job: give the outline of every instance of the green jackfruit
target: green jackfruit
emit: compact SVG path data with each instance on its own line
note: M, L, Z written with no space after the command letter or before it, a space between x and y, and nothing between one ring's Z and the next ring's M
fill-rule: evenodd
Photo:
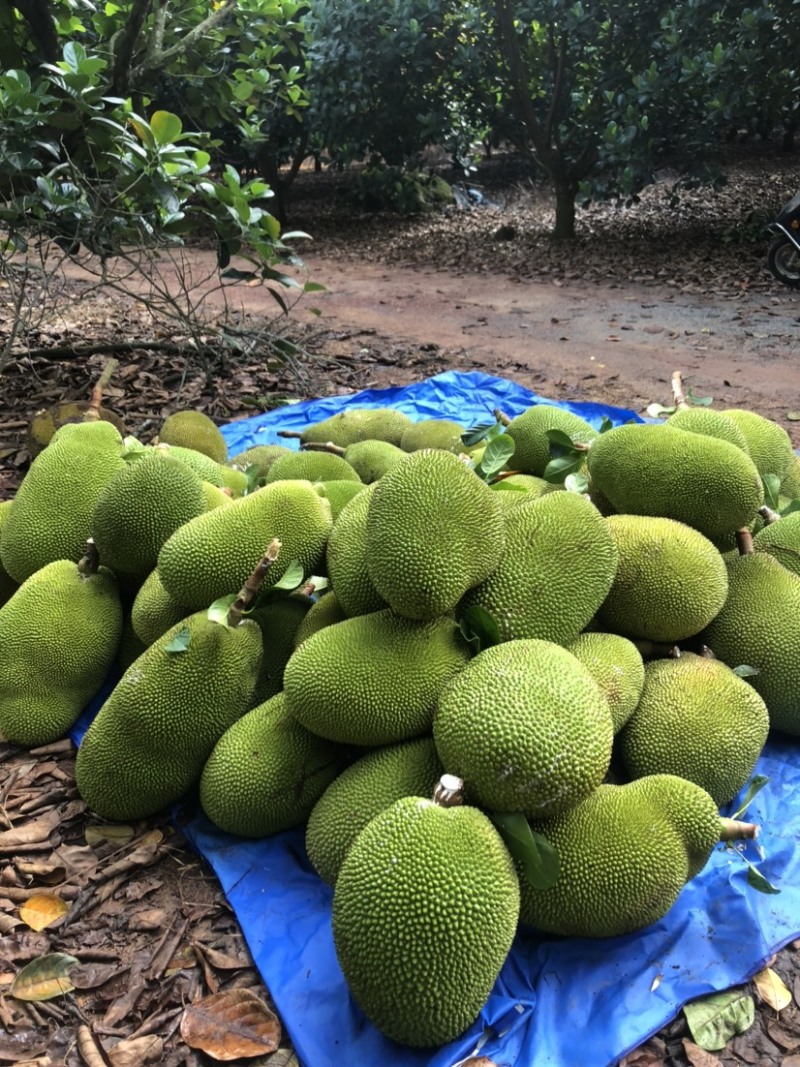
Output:
M320 481L314 484L315 491L321 496L329 501L333 520L335 522L346 504L355 496L362 492L365 487L363 483L347 480Z
M250 613L249 617L259 625L262 633L263 653L257 686L253 696L252 707L259 705L282 691L284 671L287 663L294 650L296 632L314 602L310 598L299 593L288 595L277 594L269 596Z
M430 732L437 697L443 685L462 669L469 658L469 649L452 617L441 617L426 623L407 619L386 610L333 624L312 635L297 648L284 670L284 685L289 708L306 729L340 743L369 746L390 744Z
M97 500L112 477L123 468L122 439L116 429L108 422L96 421L87 423L66 425L56 433L48 446L32 463L16 494L14 505L0 532L0 561L8 574L19 583L52 561L80 559L91 532L92 517Z
M232 628L209 620L205 611L186 618L159 638L129 667L89 727L78 751L75 770L78 791L92 811L108 819L123 821L148 817L180 798L200 777L205 763L222 734L250 708L262 654L261 632L256 624L247 620Z
M411 424L408 416L393 408L360 408L352 407L344 410L326 419L305 428L300 435L301 442L330 443L344 448L357 441L368 440L383 440L399 446L403 431Z
M466 451L465 447L462 442L462 434L466 432L464 426L452 420L442 419L426 419L410 424L404 432L400 441L400 449L408 454L424 449L439 449L458 454Z
M436 752L432 738L425 737L379 749L363 756L339 775L327 788L315 805L309 816L305 839L308 856L317 873L330 885L334 885L344 857L357 836L373 817L399 799L411 796L431 796L444 771Z
M504 513L495 493L452 453L427 449L415 452L376 483L367 515L366 559L369 575L377 591L397 613L418 619L429 619L453 611L464 594L489 576L502 558L505 539Z
M605 520L617 546L618 556L617 572L609 593L596 615L599 628L634 638L671 643L680 641L699 633L717 614L725 602L728 586L725 562L713 544L696 529L671 519L634 515L611 515Z
M158 571L163 586L174 600L184 604L191 610L199 610L241 588L272 539L277 538L283 543L278 560L268 573L263 588L274 585L293 561L298 561L309 575L321 560L332 524L329 504L316 493L308 481L275 482L223 507L204 513L181 527L165 543L158 557Z
M759 472L751 459L740 449L726 441L676 429L668 425L626 424L599 435L588 451L588 469L593 486L605 496L617 512L670 518L690 525L712 540L751 523L763 501L763 489Z
M705 789L719 806L730 802L750 778L767 736L769 721L766 705L754 689L722 662L684 652L680 658L655 660L646 664L644 686L639 703L619 737L619 748L625 768L631 778L660 773L672 774L691 781Z
M302 727L286 709L284 695L280 693L250 711L228 728L216 744L204 767L200 781L200 802L208 818L222 830L247 838L263 838L302 824L326 789L347 764L347 751L314 735Z
M753 547L758 552L767 552L773 556L785 567L796 574L800 575L800 511L795 511L762 528L753 539Z
M312 606L302 620L295 634L294 642L296 648L315 632L338 622L344 621L347 617L341 608L335 593L329 591L324 593Z
M46 565L22 583L11 599L0 610L0 734L7 740L30 748L61 739L100 688L116 656L122 631L123 617L115 576L105 567L83 573L75 562L60 560Z
M461 603L461 610L477 605L489 612L497 623L503 641L527 638L538 638L564 645L574 640L592 618L611 588L617 565L617 551L606 521L589 501L576 493L560 492L534 498L510 511L505 517L506 543L505 553L492 574L466 594Z
M334 523L326 549L327 570L339 604L346 616L353 617L381 610L387 606L372 582L367 568L366 545L367 517L374 490L372 486L346 505Z
M360 482L360 478L353 468L340 456L322 452L291 452L286 456L282 456L273 463L266 475L266 485L276 481L294 479L316 482L340 480Z
M794 453L790 439L785 430L772 420L751 411L742 409L729 409L722 412L738 426L745 438L750 456L762 476L769 474L775 475L779 480L787 473L794 459Z
M147 577L140 588L131 608L131 624L135 634L146 646L150 645L189 614L185 606L171 597L162 584L158 571L154 569Z
M279 445L256 445L236 455L229 461L231 466L237 467L245 471L252 466L259 468L254 477L256 485L265 485L266 475L274 462L281 457L292 453L292 450L285 446Z
M193 449L180 446L162 443L155 447L158 451L165 452L180 460L194 471L202 480L220 488L228 488L234 498L243 495L248 486L247 476L243 471L218 463L203 453Z
M207 456L219 464L225 464L227 460L227 447L224 437L214 422L202 412L191 410L177 412L167 417L161 427L158 441L195 450Z
M584 419L570 411L547 404L539 404L531 407L511 421L505 431L514 440L515 450L511 462L514 469L530 475L541 476L552 458L547 432L551 430L561 431L580 444L588 444L598 436L597 431Z
M231 502L232 496L219 487L207 481L200 482L204 497L204 510L209 511L217 507L226 505Z
M473 1023L488 998L511 946L519 916L519 882L506 848L487 816L474 807L444 807L418 797L399 800L372 819L351 846L337 878L333 904L333 933L336 952L350 990L367 1017L387 1036L406 1045L429 1047L452 1041Z
M749 454L746 437L736 423L725 414L720 411L712 410L706 407L692 407L685 409L679 410L669 418L668 423L670 427L727 441Z
M548 494L553 491L564 491L564 486L547 482L542 478L531 475L515 474L504 478L492 484L492 489L498 493L498 499L503 506L510 509L527 502L532 498L537 498Z
M795 454L792 461L782 479L780 489L781 495L793 500L800 499L800 456Z
M644 664L640 652L632 642L619 635L600 632L588 632L580 635L566 647L583 665L596 681L607 701L612 718L613 729L615 736L633 714L639 700L644 683Z
M370 484L376 481L406 457L406 452L389 442L372 440L354 443L346 448L343 457L354 469L363 483Z
M557 812L575 805L599 785L609 766L613 736L611 715L605 699L588 670L570 653L556 644L538 640L508 641L480 652L440 693L432 727L437 751L447 771L465 779L470 798L484 808L505 812L523 812L532 818Z
M7 572L0 562L0 608L7 602L19 587L19 583L14 580ZM0 540L2 537L2 529L10 514L11 509L13 505L13 499L0 503Z

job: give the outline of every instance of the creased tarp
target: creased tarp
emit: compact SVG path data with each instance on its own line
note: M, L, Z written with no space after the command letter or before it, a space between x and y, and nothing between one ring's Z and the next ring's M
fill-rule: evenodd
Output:
M504 1067L608 1067L670 1020L687 1000L743 982L759 969L773 952L800 934L800 747L792 739L770 738L755 771L771 778L746 814L763 827L759 846L749 844L745 854L782 893L766 896L747 886L747 863L734 851L720 847L661 923L627 937L600 940L552 939L527 931L520 933L479 1021L459 1040L438 1050L411 1050L386 1040L368 1023L350 998L335 956L330 921L332 890L316 876L306 857L301 830L257 842L244 841L218 831L200 814L183 828L214 869L305 1067L449 1067L478 1050ZM298 429L349 406L398 406L412 417L449 417L468 425L491 420L495 406L514 416L532 403L549 402L514 383L482 374L448 372L414 385L304 402L223 427L231 456L255 443L275 443L278 429ZM631 412L601 404L562 404L597 425L605 415L616 424L638 417ZM74 733L79 736L100 701L94 701Z

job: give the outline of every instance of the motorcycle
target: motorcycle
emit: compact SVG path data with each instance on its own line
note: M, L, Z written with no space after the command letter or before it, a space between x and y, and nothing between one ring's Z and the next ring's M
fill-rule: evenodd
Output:
M775 220L767 229L774 235L767 254L767 265L774 277L789 287L795 289L800 288L800 194L797 194L782 207Z

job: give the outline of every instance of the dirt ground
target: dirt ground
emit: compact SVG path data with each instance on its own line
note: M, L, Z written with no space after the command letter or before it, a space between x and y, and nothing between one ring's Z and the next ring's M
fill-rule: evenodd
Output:
M584 234L570 251L549 243L547 213L537 192L520 184L489 189L493 208L413 220L341 215L338 185L328 185L324 211L312 185L296 199L297 224L316 238L302 251L310 278L326 287L298 303L290 330L300 353L285 362L261 350L208 369L167 351L142 348L116 355L120 363L106 399L146 441L164 414L178 406L202 407L221 423L254 414L286 401L416 381L447 369L478 370L513 379L552 399L603 401L642 412L650 402L670 403L670 376L678 368L696 396L712 396L716 407L745 406L778 420L800 448L797 358L800 297L774 283L765 269L766 236L755 226L739 244L718 238L713 221L700 230L690 201L668 225L649 199L635 219L598 210L583 217ZM227 989L249 989L269 1005L269 998L216 881L168 820L151 820L122 832L100 830L75 793L70 745L31 754L0 744L0 1061L42 1067L132 1063L207 1064L215 1061L184 1043L179 1029L185 1006ZM800 942L781 951L774 965L796 998L779 1016L757 998L757 1023L718 1054L697 1056L682 1016L625 1061L626 1067L703 1067L800 1063ZM56 358L19 351L0 373L0 498L12 496L28 464L24 434L32 411L64 398L85 398L108 353ZM170 337L169 328L153 322L147 300L94 291L77 269L69 268L59 306L31 326L27 343L44 347L92 340ZM223 295L237 322L271 330L272 302L261 287L238 284L221 292L214 281L212 253L194 248L183 265L193 299L218 312ZM793 191L800 172L798 163L770 157L744 167L732 199L717 208L723 220L758 187L766 215ZM45 1001L22 1001L10 995L9 986L23 965L52 952L79 958L70 994ZM37 933L21 915L25 902L41 896L60 896L69 910ZM283 1067L297 1062L284 1035L276 1051L245 1062ZM96 1059L75 1043L91 1031ZM8 326L8 308L0 308L0 335Z

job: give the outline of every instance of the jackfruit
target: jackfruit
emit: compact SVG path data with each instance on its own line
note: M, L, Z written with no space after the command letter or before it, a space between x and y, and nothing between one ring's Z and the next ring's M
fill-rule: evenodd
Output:
M330 885L334 885L345 856L355 838L374 816L399 799L411 796L431 796L444 771L436 752L432 738L426 737L378 749L363 756L339 775L327 788L315 805L308 819L305 841L308 856L317 873Z
M751 411L743 409L727 409L723 413L737 425L746 439L749 453L761 476L771 474L782 479L789 469L793 461L794 453L789 436L784 429L772 420Z
M782 479L780 489L781 495L793 500L800 499L800 456L795 454L792 461Z
M297 648L284 670L284 686L289 709L307 729L331 740L346 744L377 746L401 741L430 731L436 701L442 686L464 667L469 658L469 648L451 616L424 622L406 619L386 610L333 624L312 635Z
M632 779L659 773L673 774L705 788L718 807L731 801L750 778L767 736L769 720L766 704L751 686L720 661L685 652L677 659L654 660L646 664L644 686L639 703L618 739L619 750L626 770Z
M389 442L373 440L353 443L346 448L343 457L354 469L364 484L370 484L376 481L406 457L406 452Z
M296 648L315 632L338 622L344 621L347 617L341 608L335 593L329 591L324 593L312 606L302 620L295 634L294 643Z
M598 436L597 431L584 419L568 410L545 404L536 404L512 420L504 431L515 441L515 448L511 463L515 470L540 477L552 458L547 431L556 430L563 432L579 444L589 444Z
M519 916L519 882L507 850L487 816L474 807L441 807L431 800L416 797L399 800L370 821L351 846L337 878L333 903L333 931L336 953L353 997L374 1025L390 1038L411 1046L437 1046L455 1039L474 1022L490 993L511 946Z
M690 525L712 540L751 523L763 501L761 477L752 460L740 449L728 442L664 425L627 424L612 429L596 438L588 451L588 470L593 486L605 496L617 512L670 518Z
M220 506L223 506L231 502L232 496L221 488L206 481L201 481L200 483L204 496L204 510L208 511Z
M99 691L117 653L122 630L123 616L114 573L93 560L79 564L66 560L50 562L27 579L0 610L0 734L7 740L30 748L62 738L92 697Z
M314 482L341 480L357 482L361 481L354 469L340 456L322 452L291 452L286 456L282 456L271 465L265 479L266 485L282 480L295 479Z
M636 931L661 919L670 910L685 883L701 869L726 830L713 799L700 787L676 777L663 774L640 779L625 785L601 785L573 809L548 819L531 822L531 829L547 838L559 856L559 877L549 889L536 889L521 877L521 920L539 930L566 936L589 937L612 937Z
M272 464L280 457L291 454L292 450L285 446L279 445L256 445L236 455L228 463L245 471L250 467L254 466L258 468L255 478L256 485L263 485L267 474Z
M610 516L605 520L617 546L618 560L616 575L608 595L597 613L597 623L600 628L634 638L671 643L680 641L699 633L717 614L725 602L728 586L725 562L716 547L696 529L671 519L632 514Z
M609 766L613 738L612 721L607 702L589 672L575 657L560 646L541 640L508 641L482 651L440 691L433 724L433 735L439 757L448 771L464 779L471 799L485 809L504 812L520 812L536 817L561 811L575 805L599 785Z
M487 610L499 626L502 641L527 638L539 638L561 644L574 640L592 618L611 588L617 564L617 550L606 521L589 501L574 492L558 492L536 497L512 510L505 516L506 546L504 555L489 577L469 591L461 601L461 610L477 605Z
M292 561L298 561L308 575L322 558L332 524L329 504L316 493L309 482L292 481L272 483L223 507L205 513L185 524L166 541L158 557L158 571L162 584L172 598L192 610L198 610L241 588L271 539L278 538L283 546L277 562L267 574L263 588L276 584Z
M227 460L227 446L223 436L213 420L200 411L188 410L174 413L167 417L161 427L159 434L159 441L175 446L175 445L195 450L207 456L219 464L225 464Z
M612 718L613 730L615 736L633 713L639 700L644 683L644 664L640 652L632 642L619 635L600 632L588 632L580 635L566 647L583 665L596 681L607 701Z
M367 517L375 486L371 486L346 505L335 521L328 542L326 552L327 570L339 604L346 616L353 617L379 611L387 606L386 602L377 591L370 577L367 565L366 546Z
M238 497L244 494L248 486L247 476L243 471L218 463L203 453L193 449L175 445L169 445L163 442L156 446L157 450L179 459L190 468L203 480L222 489L229 489L233 497Z
M462 436L466 431L464 426L452 420L442 419L423 419L408 426L401 437L399 445L403 452L412 453L424 449L439 449L458 454L466 451L462 441Z
M131 608L131 624L135 634L147 647L188 615L190 611L181 603L172 598L162 584L158 570L154 569L147 577L140 588Z
M732 558L728 563L729 592L724 607L699 637L716 656L733 669L745 664L759 671L747 680L767 704L772 727L800 736L800 708L797 697L800 687L800 577L787 569L766 551Z
M180 622L155 641L126 671L90 725L77 753L75 772L78 791L92 811L106 818L119 821L145 818L179 799L200 777L206 760L223 733L250 708L262 653L261 632L256 624L247 620L232 628L210 620L203 611Z
M123 466L121 436L109 422L96 421L68 425L57 431L50 444L32 463L16 494L14 505L0 532L0 561L8 574L20 583L50 562L80 559L91 532L91 523L95 505L105 486Z
M394 408L360 408L352 407L344 410L326 419L307 427L299 434L292 433L281 436L298 436L303 444L311 442L320 443L332 443L343 448L360 440L383 440L399 446L403 431L411 424L408 416Z
M800 575L800 510L789 514L777 521L763 527L753 539L753 547L758 552L767 552L773 556L785 567L796 574Z
M504 513L495 493L455 455L443 451L427 449L413 453L374 485L367 518L366 559L369 575L377 591L397 613L416 619L428 619L451 612L465 593L489 576L501 560L505 545Z
M314 490L321 496L329 501L333 520L335 522L346 504L365 488L364 484L349 480L334 480L314 483Z
M178 459L155 450L134 453L123 468L106 485L98 498L92 518L92 534L103 562L115 571L144 576L155 568L159 552L166 540L182 525L206 510L206 502L201 482L197 475Z
M110 409L103 407L95 408L91 401L85 400L61 401L48 409L42 409L36 412L31 420L26 437L26 446L31 459L36 458L49 443L57 430L66 425L99 420L111 423L123 438L127 432L123 419Z
M0 608L7 602L19 587L19 583L14 580L7 572L0 562ZM10 514L11 508L13 504L13 499L0 503L0 540L2 537L2 529Z
M316 802L347 764L347 751L314 735L302 727L286 709L284 694L278 693L246 714L227 729L217 742L202 771L199 792L201 804L206 815L220 829L246 838L263 838L303 824Z
M749 454L746 438L737 424L723 412L703 407L693 407L679 410L669 418L668 423L670 427L727 441Z
M492 483L492 489L498 493L498 499L504 507L513 508L533 498L537 498L548 494L553 491L564 491L563 485L550 483L537 476L521 474L513 474Z
M276 594L268 597L250 612L249 618L258 624L262 632L263 653L258 680L252 702L254 708L282 691L284 671L287 663L294 650L296 632L313 603L310 598L299 593L288 595Z

